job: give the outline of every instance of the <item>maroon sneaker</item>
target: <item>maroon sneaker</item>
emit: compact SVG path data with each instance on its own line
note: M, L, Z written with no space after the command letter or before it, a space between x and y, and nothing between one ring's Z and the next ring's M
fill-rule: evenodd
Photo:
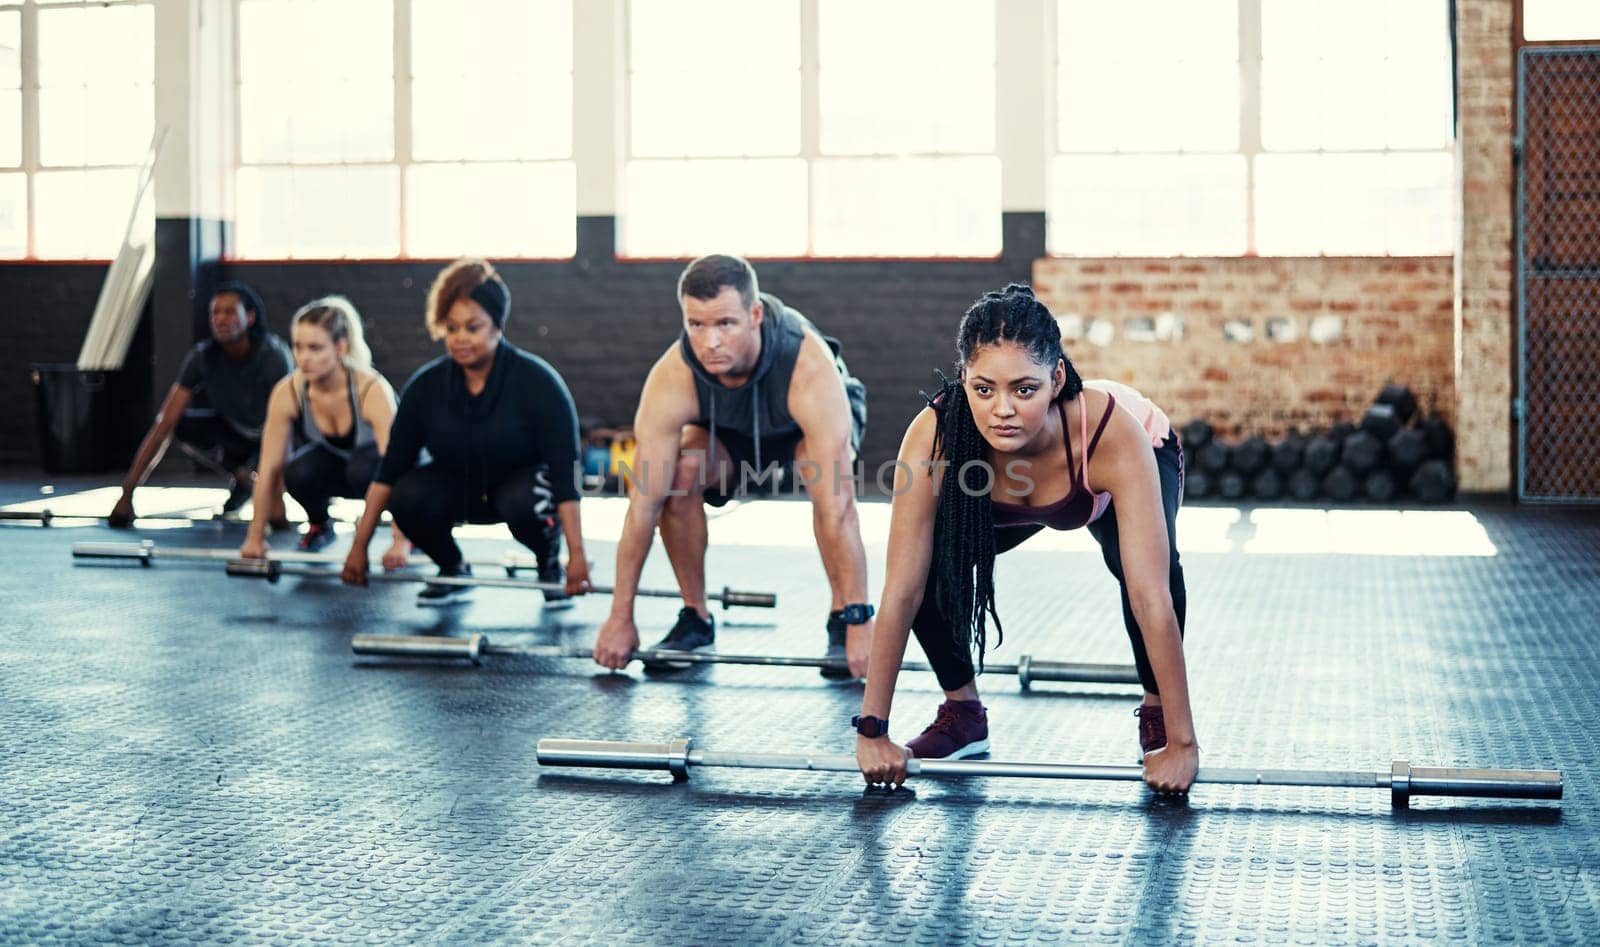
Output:
M989 748L985 707L978 701L947 701L940 705L934 722L917 737L907 742L907 746L915 757L922 759L955 760L987 752Z
M319 552L335 540L334 525L331 519L322 523L314 523L309 525L306 532L299 539L297 547L301 551L314 553Z
M1147 754L1165 747L1168 742L1165 731L1163 710L1160 705L1141 705L1134 710L1134 715L1139 717L1139 737L1142 753Z

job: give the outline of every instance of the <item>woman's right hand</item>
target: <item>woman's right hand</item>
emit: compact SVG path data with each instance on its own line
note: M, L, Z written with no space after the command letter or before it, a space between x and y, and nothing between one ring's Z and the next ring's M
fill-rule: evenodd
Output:
M883 784L891 788L896 788L902 785L907 777L907 761L910 755L908 750L885 737L871 738L857 734L856 756L862 775L869 786Z
M368 585L368 570L369 566L365 548L358 544L348 554L341 573L341 579L345 584L363 586Z
M136 515L130 495L124 494L117 502L107 517L107 522L110 527L119 529L131 527Z
M248 535L239 549L239 557L246 559L267 559L268 548L264 537Z

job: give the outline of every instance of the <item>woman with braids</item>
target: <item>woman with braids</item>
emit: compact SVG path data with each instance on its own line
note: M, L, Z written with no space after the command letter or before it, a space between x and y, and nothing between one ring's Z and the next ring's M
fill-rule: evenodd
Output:
M993 585L994 558L1042 529L1089 528L1121 589L1124 620L1145 695L1136 712L1146 782L1159 792L1186 792L1198 770L1198 747L1190 707L1182 641L1186 594L1175 539L1175 522L1183 478L1182 448L1166 414L1135 390L1113 382L1083 382L1062 350L1058 324L1026 285L1012 284L977 301L964 315L957 338L957 375L908 426L897 463L886 576L861 713L856 719L858 761L866 782L899 786L906 777L906 758L957 759L989 750L987 718L977 690L972 656L1000 644L1003 633ZM888 716L909 632L915 633L947 696L932 724L903 748L888 739Z
M359 498L365 495L387 442L395 411L395 395L389 383L372 368L361 317L351 302L343 296L327 296L305 304L291 321L291 343L296 369L274 387L269 398L256 487L255 514L239 553L244 558L265 558L268 501L281 473L285 490L305 509L309 524L297 548L316 553L333 541L334 531L328 508L332 497ZM397 527L383 561L389 568L403 567L411 547Z

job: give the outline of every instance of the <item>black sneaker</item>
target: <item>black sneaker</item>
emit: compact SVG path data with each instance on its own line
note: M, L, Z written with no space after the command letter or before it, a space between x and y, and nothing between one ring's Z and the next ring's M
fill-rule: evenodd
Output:
M836 611L829 614L826 625L827 641L826 659L844 665L846 661L846 639L848 627L845 623L840 612ZM852 677L846 665L839 667L824 667L819 670L822 677L830 679L848 679Z
M253 485L249 480L243 481L232 479L230 486L230 491L222 506L221 515L226 517L236 513L252 498Z
M310 524L297 543L297 548L301 551L312 553L319 552L333 542L335 537L333 520L329 519L322 522Z
M551 560L540 566L537 572L539 583L563 586L565 579L564 571L558 560ZM574 603L569 595L563 591L545 589L542 593L546 607L559 608L571 607Z
M667 636L653 646L652 650L692 651L708 647L714 643L714 617L701 618L693 607L684 607L680 611L677 621ZM644 668L649 671L678 670L693 666L684 662L658 661L644 661Z
M429 582L417 595L417 605L433 605L444 604L461 599L471 590L470 586ZM448 571L441 569L439 573L440 577L469 577L473 574L470 564L462 562L454 570Z

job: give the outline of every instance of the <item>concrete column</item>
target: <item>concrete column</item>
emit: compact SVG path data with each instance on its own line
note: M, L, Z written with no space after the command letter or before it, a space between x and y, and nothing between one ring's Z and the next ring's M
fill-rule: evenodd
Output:
M155 171L157 253L150 311L145 321L150 335L148 360L151 389L158 397L171 383L188 348L206 333L206 312L210 287L217 281L217 269L229 239L233 148L235 143L233 5L227 0L157 0L155 7L155 121L167 134Z
M996 5L996 48L997 52L996 73L996 150L1001 161L1002 211L1041 213L1048 205L1048 170L1054 151L1055 115L1055 25L1051 0L1007 0Z
M587 0L573 5L573 158L576 167L577 257L583 266L610 264L615 254L615 215L617 211L621 160L626 151L627 134L625 101L626 63L626 25L622 0Z
M1514 170L1512 156L1515 87L1512 42L1512 0L1457 0L1458 170L1460 181L1459 237L1456 254L1455 371L1458 475L1460 490L1471 493L1506 493L1512 489L1512 400L1514 315L1512 294Z

